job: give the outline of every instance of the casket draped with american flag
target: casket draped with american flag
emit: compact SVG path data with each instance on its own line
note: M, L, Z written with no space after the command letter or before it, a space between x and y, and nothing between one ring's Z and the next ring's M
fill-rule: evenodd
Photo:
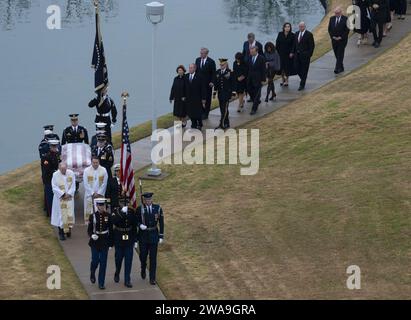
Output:
M83 177L83 173L86 168L91 165L91 149L89 145L82 143L73 143L71 144L67 144L62 147L62 161L66 162L68 169L72 170L75 174L77 182L82 182Z

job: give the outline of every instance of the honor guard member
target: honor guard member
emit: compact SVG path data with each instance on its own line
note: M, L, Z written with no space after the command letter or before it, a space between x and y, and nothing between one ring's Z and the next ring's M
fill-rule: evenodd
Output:
M112 143L111 124L115 125L117 121L117 109L114 102L107 94L107 87L102 90L102 98L100 102L99 97L97 97L90 101L88 105L91 108L96 108L97 114L95 118L95 122L103 122L106 124L105 129L110 144Z
M60 154L58 149L59 141L54 139L48 141L49 145L49 150L41 161L42 171L42 178L44 187L44 191L46 200L46 209L47 217L51 216L53 198L53 194L52 183L51 183L53 175L58 169L59 164L60 160Z
M105 280L107 263L107 259L109 248L113 246L113 231L112 218L108 213L105 206L107 200L103 198L96 198L95 202L97 206L97 211L90 215L88 225L89 245L91 249L90 281L94 284L96 281L95 273L98 266L99 267L98 282L99 288L104 291L105 287Z
M105 133L100 133L97 137L97 144L92 150L92 156L96 156L98 157L100 161L100 165L106 168L109 178L113 177L112 176L112 172L111 169L114 163L114 152L112 146L107 141L107 137Z
M88 133L86 129L78 124L79 122L79 117L78 119L79 114L70 114L69 116L71 120L71 126L67 127L63 132L62 141L62 145L73 143L82 143L89 144L89 142Z
M49 140L60 140L58 135L53 133L54 125L47 125L43 127L44 129L44 136L39 145L39 156L41 161L41 165L42 177L43 175L43 166L42 161L44 157L45 157L49 150ZM47 212L47 207L46 194L44 191L44 211ZM61 147L59 144L59 153L61 153Z
M97 144L97 137L99 134L103 134L107 133L105 131L106 124L101 122L97 123L95 123L96 129L96 134L92 137L90 145L91 148L95 147Z
M228 67L227 59L219 59L220 63L220 69L216 73L216 81L215 90L218 91L218 97L221 115L219 127L216 128L226 129L230 127L229 116L229 105L234 89L234 79L232 71Z
M53 134L54 126L55 125L47 125L43 127L44 129L44 136L39 145L39 156L41 160L45 155L46 155L49 150L49 145L48 140L56 140L60 141L60 139L58 135L54 133ZM60 143L59 145L59 152L61 152Z
M125 200L125 195L122 191L122 187L120 181L120 164L116 164L113 168L114 172L114 176L108 179L106 194L106 197L110 199L111 201L111 205L113 213L114 212L125 206L127 206L128 202L126 198Z
M124 258L124 285L128 288L132 288L131 278L130 276L132 267L133 253L134 247L137 240L137 219L134 210L125 205L121 210L117 210L112 216L113 225L115 253L115 263L116 269L114 277L114 280L117 284L120 280L120 274L123 260Z
M158 205L152 203L152 199L153 193L144 193L142 196L143 200L143 204L137 208L136 213L137 219L137 223L139 227L138 236L139 249L140 253L141 271L142 280L146 278L147 257L150 256L149 274L150 280L150 284L155 285L156 283L156 274L157 254L158 244L164 242L164 218L162 208Z

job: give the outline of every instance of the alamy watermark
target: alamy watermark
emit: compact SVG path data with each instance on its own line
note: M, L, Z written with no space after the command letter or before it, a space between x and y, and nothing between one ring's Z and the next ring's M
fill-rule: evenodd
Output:
M57 265L49 265L47 269L47 274L49 274L49 275L46 281L46 287L50 290L60 290L61 288L61 271L59 266Z
M160 129L155 131L150 139L156 143L152 149L151 154L151 161L157 165L163 164L174 165L188 164L186 165L222 165L226 164L231 165L241 165L240 175L256 175L259 170L259 158L260 154L259 141L259 129L236 129L221 130L207 129L204 133L200 130L194 129L183 130L177 121L172 130Z

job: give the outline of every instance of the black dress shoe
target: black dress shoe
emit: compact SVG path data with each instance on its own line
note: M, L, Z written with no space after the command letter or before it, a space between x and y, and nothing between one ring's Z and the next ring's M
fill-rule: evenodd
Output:
M147 271L143 270L141 272L141 277L143 280L146 279L146 272Z
M156 281L154 280L150 280L150 284L152 285L156 285Z
M266 97L265 102L268 103L269 99L270 98Z
M64 232L64 230L60 228L59 229L59 238L61 241L65 241L66 239Z
M99 285L99 289L101 290L105 290L106 289L104 285Z
M120 279L119 274L115 273L114 278L114 282L117 283L121 280Z
M67 238L71 238L71 228L70 231L66 234Z
M207 114L203 114L202 116L202 120L207 120L208 119L208 115Z
M90 282L93 284L95 284L96 281L95 274L92 273L90 276Z
M220 124L219 126L214 129L216 130L223 129L223 128Z
M256 113L255 109L254 111L253 109L250 113L250 115L255 115Z
M126 285L125 286L128 288L132 288L134 286L129 282L124 284Z
M298 89L298 91L301 91L305 89L305 87L304 86L300 86Z

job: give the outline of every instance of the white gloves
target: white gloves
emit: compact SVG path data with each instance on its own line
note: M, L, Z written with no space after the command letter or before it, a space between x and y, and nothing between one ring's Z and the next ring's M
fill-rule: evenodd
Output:
M137 241L134 245L134 248L137 249L138 248L138 244Z
M164 241L164 239L160 238L159 240L159 244L162 244Z
M129 207L125 206L121 209L122 212L126 214L128 212L128 208Z
M142 231L146 230L147 228L147 226L143 224L139 224L141 225L139 226Z
M97 234L94 234L90 237L95 241L99 239L97 238L99 238Z

